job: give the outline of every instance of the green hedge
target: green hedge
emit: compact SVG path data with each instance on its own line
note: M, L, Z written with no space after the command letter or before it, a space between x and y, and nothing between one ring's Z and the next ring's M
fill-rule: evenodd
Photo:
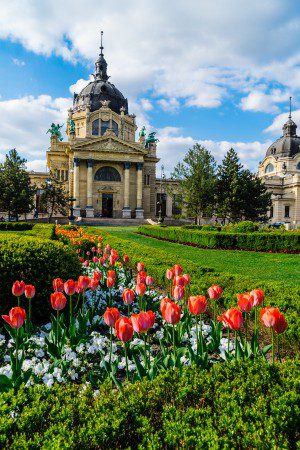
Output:
M191 294L205 294L209 286L214 283L218 284L223 287L223 293L221 305L225 308L237 305L236 293L246 292L258 287L264 290L266 297L266 305L270 305L278 307L285 313L289 326L286 332L281 338L285 343L287 349L292 346L291 351L294 352L296 346L298 349L300 338L300 288L291 286L278 282L267 282L249 277L222 272L218 273L211 268L203 266L201 260L199 263L189 262L185 260L183 265L185 272L191 275ZM106 243L110 243L112 247L118 250L121 255L126 254L130 257L133 266L140 261L144 262L147 270L164 289L166 286L165 273L166 269L171 267L175 264L180 262L180 254L177 258L162 251L155 250L153 253L149 253L149 247L118 237L112 235L107 231L102 228L101 233ZM89 230L99 234L99 229L90 227Z
M18 230L30 230L33 228L34 224L35 223L19 222L0 222L0 231L5 230L17 231Z
M300 233L237 233L205 231L190 229L185 229L178 227L170 227L150 226L145 225L138 228L139 232L146 235L167 240L176 241L177 243L190 244L201 247L223 249L238 249L247 250L270 251L281 251L300 252Z
M56 385L50 390L43 385L27 389L20 389L16 394L13 390L0 396L0 447L7 449L150 449L234 449L296 449L299 438L299 394L297 390L299 383L299 362L288 361L280 365L271 366L261 361L250 363L217 364L210 371L204 372L194 368L170 371L158 376L153 382L145 381L127 387L119 393L107 382L100 386L99 395L93 395L92 389L74 385Z
M35 298L32 300L33 314L33 320L38 321L44 321L49 319L49 314L51 310L49 299L50 294L53 290L52 285L52 280L57 277L61 277L64 280L78 276L81 272L81 267L77 256L71 248L60 243L31 236L23 236L12 234L0 238L0 310L2 314L7 312L11 307L16 305L16 301L11 292L11 288L14 281L23 279L25 283L35 285L37 293ZM27 306L28 300L23 298L22 302L22 306Z

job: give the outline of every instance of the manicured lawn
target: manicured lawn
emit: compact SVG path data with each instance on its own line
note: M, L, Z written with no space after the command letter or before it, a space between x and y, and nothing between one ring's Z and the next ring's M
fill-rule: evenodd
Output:
M254 252L231 250L216 250L196 248L180 244L171 243L144 236L137 234L137 227L103 227L103 231L116 237L120 237L150 248L149 252L155 252L155 249L162 250L169 254L174 256L174 263L179 260L184 267L184 259L192 262L203 263L203 266L214 268L217 272L225 272L253 277L267 281L278 281L295 286L300 286L300 258L299 254L291 254ZM97 228L100 232L102 228Z

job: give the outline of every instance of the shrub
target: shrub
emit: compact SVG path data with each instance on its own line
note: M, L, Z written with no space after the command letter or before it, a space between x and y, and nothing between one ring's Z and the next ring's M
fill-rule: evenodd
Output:
M75 252L69 247L57 242L26 236L22 237L18 235L7 235L9 236L0 238L0 307L1 313L7 313L10 308L16 305L16 299L12 297L11 288L13 282L17 279L23 279L25 283L35 285L37 293L35 298L32 300L33 316L38 321L44 321L49 319L49 314L51 309L49 299L50 294L53 290L52 285L52 280L57 277L61 277L64 280L78 276L81 272L81 267ZM26 299L22 299L22 304L26 305Z
M206 373L196 368L169 371L158 376L153 382L145 381L129 386L119 393L107 382L100 386L99 395L95 396L91 388L81 385L56 385L50 390L45 386L37 386L27 389L21 388L16 394L13 390L0 396L0 447L7 449L22 448L26 449L51 448L96 449L113 448L150 449L173 448L257 448L264 450L272 448L289 449L296 448L299 441L299 395L296 388L299 383L299 361L288 361L279 365L271 366L258 359L253 363L227 363L215 365Z
M259 227L259 224L251 221L242 221L235 224L234 223L233 229L235 232L242 233L249 233L253 232L258 231Z
M21 222L0 222L0 231L4 230L11 231L31 230L34 226L34 224L33 223Z
M207 232L202 230L184 229L177 227L168 227L163 229L157 226L145 226L138 227L139 232L146 235L169 240L185 244L191 244L197 246L206 248L229 249L258 250L256 251L275 251L296 252L300 252L300 233L251 233Z

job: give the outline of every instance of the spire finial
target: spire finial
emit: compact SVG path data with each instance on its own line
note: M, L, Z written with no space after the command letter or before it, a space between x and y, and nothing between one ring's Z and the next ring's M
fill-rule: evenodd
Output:
M101 31L101 41L100 52L101 50L100 55L103 56L103 48L104 50L103 43L103 31Z
M292 98L290 95L289 100L290 105L289 103L290 108L289 113L289 119L291 119L292 104Z

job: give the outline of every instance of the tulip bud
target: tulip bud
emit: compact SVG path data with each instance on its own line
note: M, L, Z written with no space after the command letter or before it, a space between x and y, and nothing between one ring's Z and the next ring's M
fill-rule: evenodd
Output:
M36 293L35 287L32 285L26 285L25 288L25 297L29 299L32 299L35 295L35 291Z

